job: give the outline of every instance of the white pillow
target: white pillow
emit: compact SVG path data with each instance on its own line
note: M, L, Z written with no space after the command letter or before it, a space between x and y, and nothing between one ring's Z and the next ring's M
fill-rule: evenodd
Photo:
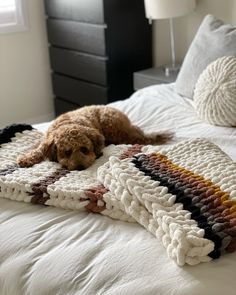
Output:
M191 44L185 57L176 81L175 88L176 92L180 94L189 98L193 99L194 88L197 81L200 75L205 68L212 62L221 57L226 56L232 56L236 55L236 28L229 24L224 24L224 22L211 15L207 15L202 22Z
M222 126L236 126L236 57L232 56L226 56L220 58L208 65L206 69L203 71L198 80L194 92L194 98L196 110L200 118L205 121L211 124Z

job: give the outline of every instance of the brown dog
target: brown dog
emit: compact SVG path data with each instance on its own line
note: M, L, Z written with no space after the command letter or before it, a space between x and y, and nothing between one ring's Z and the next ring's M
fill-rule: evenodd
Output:
M162 144L169 140L171 135L166 133L153 136L149 135L145 135L141 129L131 124L127 116L120 111L114 108L106 106L88 106L63 114L56 119L49 128L45 135L44 139L38 147L27 154L17 158L18 164L22 167L29 167L48 158L53 161L57 161L63 166L70 170L82 170L88 167L100 156L105 145L112 144Z

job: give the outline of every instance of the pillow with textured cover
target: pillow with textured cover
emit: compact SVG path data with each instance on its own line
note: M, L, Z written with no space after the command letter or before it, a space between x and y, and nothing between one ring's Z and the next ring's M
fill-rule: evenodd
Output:
M224 24L222 21L211 15L207 15L204 19L197 32L192 42L184 59L183 63L176 81L175 89L177 93L192 99L196 83L199 77L202 72L210 63L214 61L220 57L227 56L232 56L236 55L236 28L228 24Z
M236 164L215 145L205 140L200 139L184 141L168 147L129 145L109 146L104 149L103 155L90 167L83 171L68 171L57 163L49 161L44 161L29 168L20 168L16 163L17 156L34 147L42 138L43 134L26 125L16 125L0 132L0 197L18 201L57 207L74 210L85 210L128 222L137 222L162 242L169 256L179 265L189 264L194 265L220 257L224 252L232 252L236 250Z
M202 73L197 81L194 93L194 97L195 107L198 114L201 119L209 123L214 125L225 126L236 126L236 57L231 56L220 58L210 64Z

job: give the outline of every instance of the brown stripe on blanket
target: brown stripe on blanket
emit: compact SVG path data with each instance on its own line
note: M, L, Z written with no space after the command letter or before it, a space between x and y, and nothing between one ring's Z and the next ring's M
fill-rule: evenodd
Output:
M88 212L99 213L100 213L106 209L106 204L103 198L103 195L109 191L102 185L99 185L99 186L89 189L85 191L86 198L80 198L80 201L85 201L89 200L90 201L88 205L85 206Z
M123 152L120 157L121 160L128 158L130 158L137 154L142 152L142 147L143 149L144 145L134 144L136 145L133 145Z
M47 191L47 187L66 175L71 171L61 168L59 169L50 175L40 181L39 182L32 185L31 188L33 192L34 193L31 192L28 194L32 196L31 201L31 203L36 204L45 204L48 199L50 199L49 195Z
M7 166L7 168L3 169L0 170L0 176L4 176L12 174L12 173L18 169L18 166L16 165L11 165ZM2 191L0 187L0 192Z

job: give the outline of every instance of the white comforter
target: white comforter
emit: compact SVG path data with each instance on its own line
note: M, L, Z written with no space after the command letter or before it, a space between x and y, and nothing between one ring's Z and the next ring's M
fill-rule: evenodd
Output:
M165 249L156 239L139 225L112 220L104 216L69 211L9 201L4 199L0 199L0 295L8 294L13 295L79 294L84 295L103 294L162 295L169 294L203 295L220 294L235 295L236 283L235 279L236 261L236 254L228 254L215 261L193 267L187 266L181 268L168 259ZM128 100L112 104L128 114L131 120L148 132L167 129L175 132L177 137L207 137L217 144L236 161L236 129L211 126L201 122L196 116L192 102L175 94L171 85L163 85L150 87L137 92ZM39 126L43 130L48 125Z

